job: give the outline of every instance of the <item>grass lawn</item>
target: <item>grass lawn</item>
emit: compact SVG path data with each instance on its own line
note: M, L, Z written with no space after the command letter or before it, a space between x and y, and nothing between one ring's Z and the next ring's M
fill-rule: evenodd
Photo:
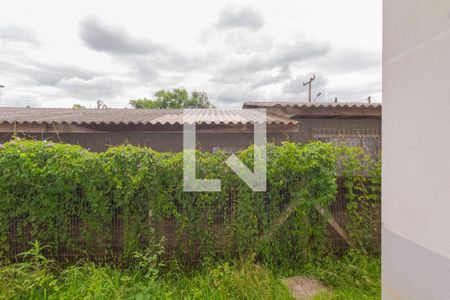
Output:
M285 270L270 268L253 263L232 264L225 262L218 264L205 265L196 269L185 270L173 262L160 272L155 265L149 265L147 269L143 264L125 269L119 269L107 264L95 264L91 262L83 262L63 268L58 268L49 260L35 255L25 262L13 264L5 264L0 269L0 299L292 299L286 287L280 282L281 278L294 275L301 275L313 277L324 283L331 291L318 295L316 299L380 299L380 258L351 253L341 258L328 257L315 264L300 266Z
M356 253L351 253L339 258L326 257L318 263L314 265L309 265L304 267L301 273L315 278L319 280L332 290L331 292L319 295L314 299L381 299L381 261L379 256L368 256Z

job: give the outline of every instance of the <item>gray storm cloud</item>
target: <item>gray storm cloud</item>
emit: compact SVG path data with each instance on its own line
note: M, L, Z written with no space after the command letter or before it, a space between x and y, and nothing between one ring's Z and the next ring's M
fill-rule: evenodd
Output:
M165 50L160 46L148 40L131 36L124 28L116 26L109 26L97 18L92 16L86 18L79 23L79 35L85 44L90 48L96 51L122 55L132 54L133 55L143 55L156 53Z
M140 38L130 35L123 27L107 24L96 17L91 16L84 19L79 23L78 34L83 43L92 50L109 54L130 67L134 76L141 80L157 80L163 71L174 72L184 72L200 69L212 62L211 59L218 59L208 54L197 55L186 53L175 48L145 39Z

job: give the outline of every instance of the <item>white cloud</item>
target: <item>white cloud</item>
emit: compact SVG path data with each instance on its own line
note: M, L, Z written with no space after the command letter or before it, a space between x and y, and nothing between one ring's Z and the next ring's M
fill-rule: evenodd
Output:
M4 25L0 24L0 39L3 43L10 42L31 43L29 44L39 45L38 41L35 36L31 30L27 30L21 27L12 25Z
M149 2L132 5L101 0L94 2L83 0L79 3L59 3L43 0L38 3L19 0L4 3L0 12L0 83L6 86L3 99L18 104L71 107L74 103L87 103L99 98L112 106L125 107L130 98L151 97L156 90L182 87L206 91L211 101L220 106L240 106L243 101L250 99L270 99L306 100L306 88L298 83L313 73L317 75L312 90L322 92L321 101L336 96L340 98L366 98L369 94L381 99L381 2L363 3L357 0L303 2L288 0L281 5L269 0L226 0L191 2L172 0L157 3Z
M283 92L287 94L298 94L304 92L306 88L305 89L304 83L306 83L314 76L315 79L311 82L316 89L320 89L326 86L328 82L328 80L324 78L321 74L315 74L309 73L311 74L302 75L289 80L286 83L283 87Z
M219 13L219 19L216 24L216 27L220 29L227 29L242 28L246 29L255 30L260 29L265 23L264 19L260 13L250 7L227 7Z

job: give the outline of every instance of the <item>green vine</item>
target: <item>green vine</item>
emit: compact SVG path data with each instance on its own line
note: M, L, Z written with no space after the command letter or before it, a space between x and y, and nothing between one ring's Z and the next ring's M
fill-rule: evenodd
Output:
M330 249L327 220L316 211L317 205L327 210L338 190L336 179L340 171L344 177L349 198L350 224L347 228L350 236L360 247L366 247L371 224L366 224L368 213L364 207L374 196L379 185L379 166L371 162L358 151L318 142L301 145L287 142L279 146L267 144L267 192L254 192L223 163L230 154L223 153L197 152L197 178L221 178L222 192L183 192L183 153L159 153L147 148L141 148L127 145L114 147L103 153L92 153L78 146L26 140L13 140L0 147L0 254L8 255L10 246L36 240L48 246L48 254L58 256L68 252L75 256L116 254L127 259L165 238L165 248L174 255L210 257L219 256L242 256L254 253L262 260L276 264L286 264L314 259ZM251 146L237 155L249 168L253 167L253 150ZM294 211L278 227L277 220L290 206ZM10 232L15 221L15 233Z
M340 160L341 174L346 193L345 197L347 201L346 209L349 219L346 223L346 228L351 240L355 242L358 248L366 251L379 252L381 220L381 161L379 157L374 157L367 154L361 148L351 147L337 147Z

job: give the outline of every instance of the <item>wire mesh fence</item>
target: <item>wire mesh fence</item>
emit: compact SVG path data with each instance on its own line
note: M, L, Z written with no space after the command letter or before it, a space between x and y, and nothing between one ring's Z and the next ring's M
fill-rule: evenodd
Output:
M84 224L81 218L76 216L71 217L66 229L69 233L67 240L58 242L58 249L49 255L59 259L71 259L81 257L95 257L107 255L120 256L124 249L124 237L125 225L123 213L120 209L115 209L109 225L96 233L92 241L86 241L83 237ZM151 211L147 211L148 218L157 234L165 239L164 245L167 256L176 253L188 256L197 256L201 250L201 241L195 240L189 231L180 229L175 218L160 218L153 220ZM204 221L205 226L209 226L208 230L212 232L217 249L229 247L226 222L233 219L234 205L236 195L230 190L227 205L219 207L212 216L213 222ZM8 241L9 245L8 256L15 259L18 254L29 249L28 242L34 240L27 227L29 225L23 223L21 217L9 220ZM347 208L348 201L343 179L339 178L337 182L338 186L336 197L329 207L332 219L345 229L350 220ZM371 214L371 222L377 226L373 233L372 243L374 249L379 249L381 241L380 227L381 223L381 206L378 198ZM328 237L335 252L341 252L349 247L348 242L330 225ZM104 235L110 235L109 245L98 243L95 238ZM290 200L290 195L286 192L280 206L286 206ZM264 204L270 206L269 199ZM182 213L183 207L177 207ZM195 228L195 230L202 230L202 228ZM41 241L43 245L47 241ZM53 224L46 224L47 227Z

